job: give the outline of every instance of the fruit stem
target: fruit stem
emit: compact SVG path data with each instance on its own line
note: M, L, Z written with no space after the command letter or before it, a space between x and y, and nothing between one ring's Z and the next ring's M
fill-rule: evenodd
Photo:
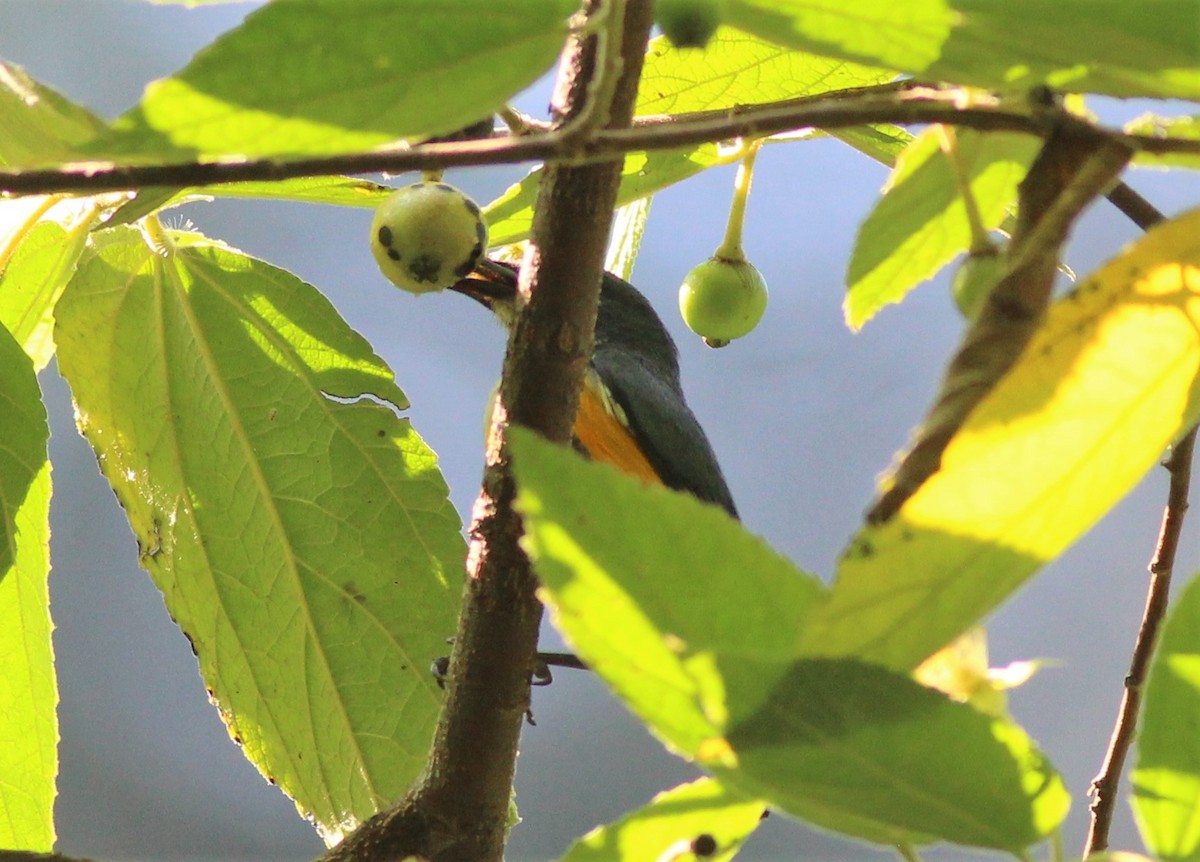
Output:
M761 139L748 144L746 154L739 165L735 179L733 200L731 204L725 237L713 256L720 260L732 262L745 262L746 259L742 243L743 230L746 207L751 186L755 161L761 145Z
M498 110L497 114L508 130L510 134L516 136L528 134L535 131L544 131L548 130L548 124L543 124L522 113L512 106L507 104Z
M971 180L958 148L957 134L953 128L943 124L936 125L941 150L950 163L955 182L962 199L971 234L970 255L986 255L995 253L995 246L984 223L971 187Z

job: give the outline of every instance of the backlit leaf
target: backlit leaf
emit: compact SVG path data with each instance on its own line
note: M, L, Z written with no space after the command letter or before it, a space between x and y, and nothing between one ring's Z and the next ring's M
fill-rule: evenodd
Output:
M1040 840L1062 820L1068 801L1060 779L1020 729L1003 718L985 716L897 673L855 661L797 659L799 638L824 592L818 583L780 558L714 506L640 482L513 427L509 433L526 538L554 622L581 656L672 750L697 762L725 785L822 826L881 843L917 843L937 839L1015 850Z
M913 287L932 276L971 245L972 237L964 205L950 160L939 146L939 129L928 129L912 142L900 156L878 204L860 227L847 272L848 291L844 304L848 325L857 330L886 304L899 302ZM1017 186L1037 152L1039 142L1033 137L1004 133L978 133L964 128L956 133L958 158L970 179L970 187L985 228L994 229L1001 225L1017 197Z
M367 208L378 206L395 188L378 183L345 176L328 176L324 177L302 177L279 181L256 181L237 183L227 183L187 189L171 188L142 189L135 198L119 208L109 221L109 225L130 224L149 214L194 200L206 200L213 197L283 200L305 203Z
M617 202L620 207L714 166L734 163L741 158L742 152L731 148L723 153L715 144L703 144L691 149L632 153L626 156ZM527 238L532 225L533 211L543 169L537 168L519 182L511 186L499 197L484 207L484 215L489 227L489 241L493 247L511 244Z
M52 334L54 306L74 272L96 215L94 210L89 218L78 219L67 227L53 220L41 220L22 238L6 266L0 269L0 325L7 327L33 361L35 369L39 371L47 365L55 352Z
M1183 140L1200 140L1200 118L1193 116L1160 116L1152 114L1145 114L1125 124L1124 131L1134 134L1141 134L1164 138L1173 138ZM1142 166L1165 167L1181 167L1200 170L1200 154L1188 153L1176 153L1158 154L1139 151L1134 154L1134 164Z
M1144 5L1123 0L1005 0L911 0L902 4L886 0L858 0L851 6L832 0L729 0L723 5L726 23L782 45L822 55L891 68L927 80L938 80L1022 93L1040 84L1056 89L1128 97L1137 96L1191 98L1200 97L1200 38L1192 25L1200 11L1197 0L1157 0L1150 15Z
M782 47L777 43L723 26L702 50L674 48L664 36L650 41L635 108L637 115L675 113L712 110L815 95L832 91L883 83L896 77L895 71L861 65Z
M291 796L330 841L400 795L424 765L441 696L428 670L453 630L464 554L459 524L433 454L396 410L407 405L389 370L316 290L291 275L198 235L149 233L122 227L97 238L98 251L83 263L58 305L59 363L76 400L78 423L128 514L146 568L164 594L168 608L195 648L203 675L234 737L261 771Z
M650 41L635 109L637 115L719 110L741 105L816 95L833 90L881 83L894 77L894 72L781 48L773 43L722 27L703 51L675 49L663 36ZM624 205L694 175L710 167L734 163L744 154L736 147L722 149L711 143L680 150L630 153L625 160L617 204ZM493 247L506 245L528 238L541 171L539 167L484 208ZM874 157L889 163L908 135L901 130L886 126L844 129L833 134Z
M83 108L72 103L50 88L33 80L19 67L10 63L0 62L0 140L0 167L28 167L82 158L81 146L108 127L102 121Z
M945 450L940 467L886 524L864 527L843 556L830 600L814 613L805 636L805 652L812 655L857 656L907 671L995 607L1042 565L1058 555L1122 498L1200 414L1200 210L1156 227L1054 304L1020 358L970 415Z
M140 105L115 123L117 134L95 142L98 154L137 153L178 158L200 155L328 154L370 148L404 138L449 132L488 116L546 71L557 58L567 34L566 18L578 8L573 0L382 0L276 0L250 13L242 24L203 50L178 74L149 84Z
M0 777L0 848L49 853L55 840L53 808L56 791L58 731L56 712L58 699L51 636L48 587L49 547L50 466L47 455L48 425L31 361L4 327L0 326L0 414L4 417L0 451Z
M604 269L627 281L632 277L632 273L643 236L652 198L647 196L617 209L614 213L611 235L606 253Z
M689 849L697 839L710 838L718 850L703 858L719 862L732 859L744 840L760 823L764 813L763 803L733 792L711 778L704 778L660 793L646 806L623 817L614 823L594 829L574 843L560 862L660 862L664 860L689 860L700 857Z
M716 659L726 658L787 665L806 615L824 593L823 586L741 527L717 507L656 486L648 488L604 465L589 464L518 429L510 429L519 489L518 504L525 519L528 545L542 581L552 593L552 611L590 664L673 749L692 756L727 724L731 707L753 712L754 703L728 703Z

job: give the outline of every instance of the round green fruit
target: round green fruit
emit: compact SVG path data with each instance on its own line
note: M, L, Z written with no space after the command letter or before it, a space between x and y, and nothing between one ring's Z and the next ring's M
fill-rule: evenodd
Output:
M377 208L371 227L371 247L374 258L385 277L402 289L415 294L439 291L451 286L473 270L487 246L487 230L477 204L455 187L442 182L420 182L396 190Z
M963 261L955 273L952 283L952 291L955 302L963 317L973 322L978 316L992 289L1004 275L1005 265L999 248L988 251L971 253Z
M721 0L656 0L654 14L655 21L669 41L677 48L704 48L721 22Z
M768 294L766 283L759 271L746 260L734 261L713 257L695 267L687 274L679 291L679 308L685 323L711 347L720 347L751 332L762 318L767 304Z

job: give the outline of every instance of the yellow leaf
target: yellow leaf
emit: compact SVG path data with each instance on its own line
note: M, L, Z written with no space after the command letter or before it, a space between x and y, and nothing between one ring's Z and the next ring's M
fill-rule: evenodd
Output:
M887 523L865 527L847 549L828 603L818 609L804 635L802 651L811 655L860 656L898 668L911 668L995 607L1041 565L1054 558L1114 505L1197 419L1197 375L1200 368L1200 211L1192 211L1155 228L1053 305L1021 357L970 415L945 450L941 466Z

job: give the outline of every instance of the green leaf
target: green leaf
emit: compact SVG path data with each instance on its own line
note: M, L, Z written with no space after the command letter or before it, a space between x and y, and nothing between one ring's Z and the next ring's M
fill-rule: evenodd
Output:
M703 857L714 862L726 862L734 856L745 839L760 823L764 813L764 803L735 793L711 778L703 778L660 793L645 807L623 817L614 823L596 828L574 843L560 862L659 862L663 860L682 860L694 858L690 849L695 839L709 836L718 850Z
M860 228L847 272L848 291L844 304L848 325L857 330L885 305L898 302L913 288L969 247L973 238L951 160L939 147L939 129L928 129L915 139L901 155L877 205ZM964 129L956 134L958 158L970 179L970 186L985 227L991 230L1000 225L1017 199L1017 186L1037 152L1039 141L1029 136L1005 133L979 133Z
M324 177L304 177L275 182L249 182L222 184L203 187L202 194L220 197L268 199L275 199L306 203L365 208L374 208L394 191L395 187L347 176L328 176Z
M83 263L59 303L56 333L61 371L72 386L79 424L130 519L145 566L198 654L202 674L234 738L267 777L281 786L330 841L400 795L423 768L441 696L428 670L454 626L465 545L434 455L395 410L407 404L390 371L315 289L283 271L196 235L122 229L97 236L98 252Z
M577 9L573 0L376 0L276 0L249 14L243 23L200 52L183 71L149 85L139 106L116 122L116 134L96 142L96 152L148 154L170 158L240 154L256 156L296 154L319 155L372 148L402 138L450 132L489 115L545 72L560 52L567 33L566 18Z
M1200 742L1195 731L1200 721L1200 579L1194 578L1174 604L1163 629L1147 683L1140 724L1137 761L1131 776L1133 809L1144 843L1155 858L1165 860L1193 860L1200 857Z
M694 760L732 788L826 827L885 843L938 839L1013 850L1039 840L1063 818L1067 798L1060 781L1022 732L1006 720L984 716L898 674L852 661L797 660L799 635L825 592L816 580L801 573L716 508L659 487L650 487L513 427L509 434L528 551L535 563L553 619L580 655L671 749Z
M0 322L20 344L33 361L35 370L43 369L54 354L53 325L54 306L73 273L86 243L89 231L95 222L97 210L93 209L89 217L79 218L67 227L55 221L45 220L39 222L26 233L5 267L0 270Z
M275 182L271 181L232 183L184 189L163 187L142 189L135 198L120 207L108 221L107 225L130 224L149 214L196 200L207 200L213 197L268 199L326 205L374 208L393 191L393 187L351 177L329 176L325 177L305 177Z
M830 0L726 0L724 20L728 24L773 42L816 54L882 66L905 72L922 71L936 60L956 18L944 0L911 0L902 4L881 0L859 0L850 8Z
M611 272L628 281L631 277L641 243L652 200L652 196L647 196L617 209L614 213L613 224L604 266L606 271Z
M678 113L721 109L815 95L838 90L883 83L897 77L893 70L870 67L785 48L775 43L723 26L703 50L677 49L664 37L653 39L649 45L635 109L636 115Z
M723 27L703 51L676 49L663 37L652 40L646 57L636 109L639 115L725 109L733 106L822 93L830 90L879 83L894 77L894 73L779 48L770 43ZM617 203L622 206L686 179L710 167L738 162L744 153L739 148L720 148L713 143L680 150L633 153L626 156ZM507 245L528 238L542 170L540 166L484 208L492 246ZM907 137L907 133L890 126L840 130L835 135L881 161L889 162Z
M900 155L914 139L912 134L897 126L878 124L873 126L853 127L836 130L829 130L827 134L840 140L867 156L889 167L893 166Z
M781 100L819 96L829 92L884 83L896 77L896 72L783 48L776 44L724 26L718 30L703 51L678 49L662 36L650 41L636 105L637 115L717 110ZM883 125L845 128L828 133L879 160L890 164L899 148L911 137L898 127Z
M144 217L188 202L191 196L183 190L173 187L148 187L138 191L128 200L116 208L104 227L114 227L122 225L132 225Z
M1200 39L1193 25L1200 13L1198 0L1157 0L1150 15L1145 5L1114 0L1004 0L951 0L952 13L958 19L935 62L926 68L925 76L1022 93L1042 83L1060 91L1096 93L1109 96L1195 99L1200 97Z
M617 205L622 206L696 174L710 167L737 162L744 153L734 148L722 152L715 144L704 144L691 149L632 153L625 158ZM494 247L519 242L529 236L542 170L539 166L482 209L489 228L489 243Z
M646 488L606 465L590 464L517 428L510 430L520 509L526 520L527 544L560 623L594 669L614 686L620 695L676 751L692 755L729 720L729 709L753 709L753 705L727 702L714 662L716 655L768 661L791 657L803 620L825 591L817 580L797 569L716 507L659 487ZM587 615L574 615L585 600L590 605Z
M1140 96L1194 99L1200 95L1200 42L1192 25L1200 9L1196 0L1159 0L1149 15L1143 5L1119 0L1017 0L1001 3L990 0L915 0L901 4L885 0L859 0L851 7L828 0L728 0L724 7L726 23L783 45L831 57L884 66L924 78L1021 93L1043 83L1056 89L1127 97Z
M4 415L4 432L0 447L0 777L0 848L49 853L54 843L53 805L56 792L58 730L56 718L57 692L51 637L48 588L49 546L50 465L47 457L48 424L31 361L4 327L0 327L0 415Z
M1006 719L988 716L884 668L851 660L799 660L773 684L769 696L753 716L729 728L726 737L733 752L742 789L760 794L775 804L798 813L822 809L869 818L889 827L968 845L1017 851L1044 839L1064 820L1070 800L1060 777L1021 729ZM724 769L717 774L732 781Z
M0 439L0 569L0 579L10 571L16 562L17 536L16 519L37 476L46 467L48 430L40 392L30 360L6 328L0 326L0 415L4 416L3 435Z
M1200 417L1200 310L1193 297L1200 271L1200 211L1194 211L1156 227L1055 303L1015 364L971 412L942 455L940 467L887 523L867 526L854 539L840 563L831 597L810 618L803 642L806 655L859 657L906 671L993 609L1042 565L1056 557L1128 492L1160 458L1164 450Z
M33 80L18 66L0 61L0 129L4 130L0 138L0 167L28 167L83 158L81 146L108 127L102 121L83 108L69 101L53 90Z
M1200 117L1190 116L1163 116L1147 113L1125 124L1124 131L1133 134L1152 135L1158 137L1192 141L1200 140ZM1142 151L1136 151L1133 160L1135 165L1158 167L1180 167L1192 169L1200 169L1200 155L1185 153L1167 153L1159 154Z

